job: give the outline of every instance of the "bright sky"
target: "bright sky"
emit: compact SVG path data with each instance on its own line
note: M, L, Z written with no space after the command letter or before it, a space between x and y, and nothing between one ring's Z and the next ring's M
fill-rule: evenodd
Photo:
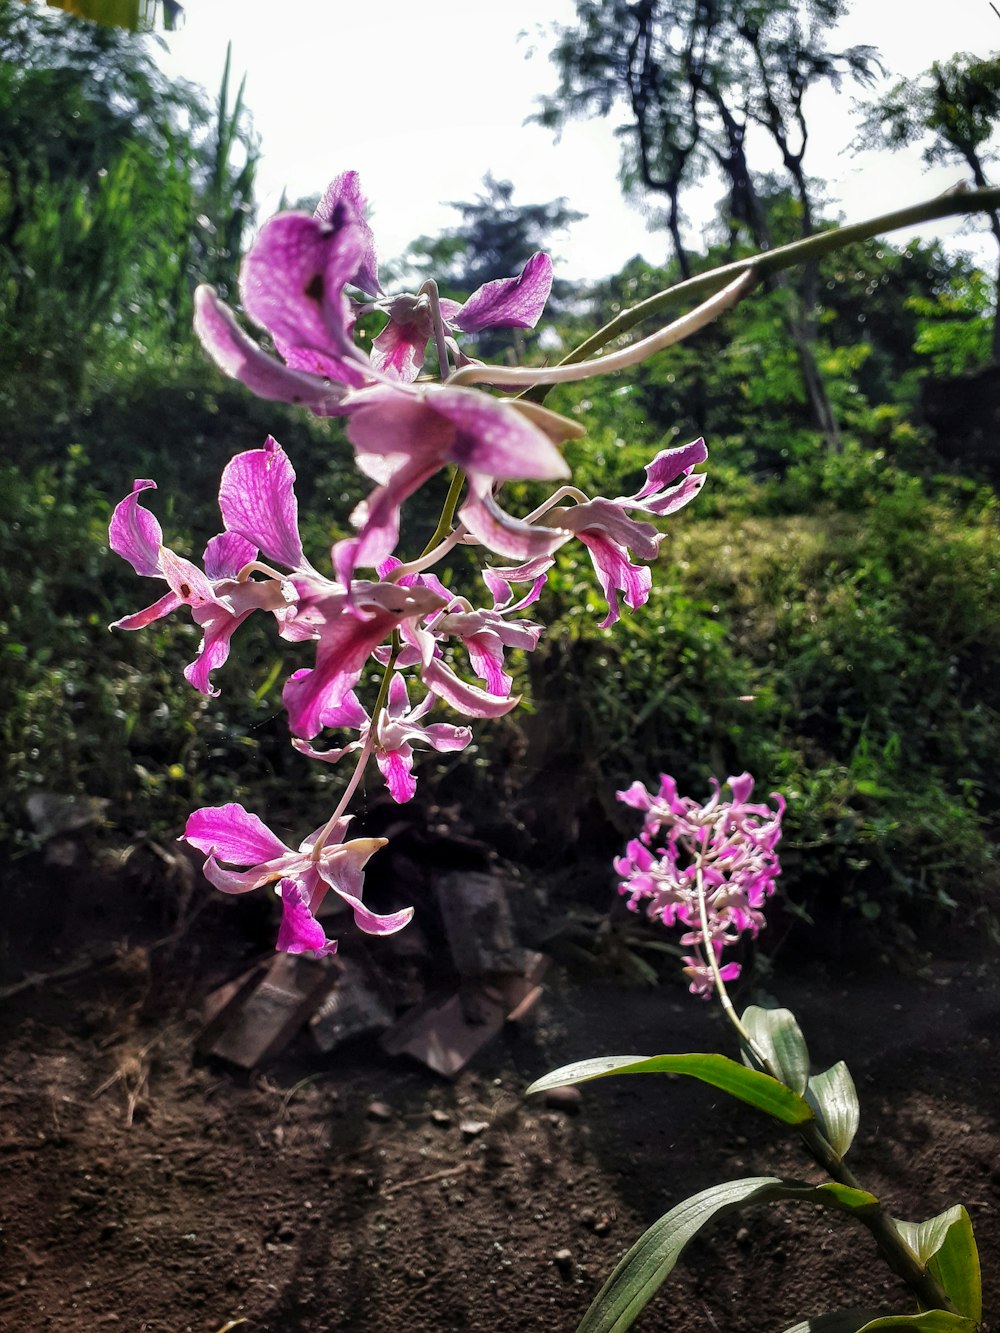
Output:
M525 123L541 94L553 90L556 74L547 61L552 23L573 21L573 0L404 0L280 0L187 0L185 27L166 37L165 71L218 90L228 40L232 40L234 74L247 73L246 98L264 149L257 180L261 220L275 211L283 189L290 198L320 192L331 177L348 167L360 171L382 256L395 257L419 234L434 234L458 220L446 201L475 198L486 170L515 184L514 203L539 203L565 194L570 206L589 215L555 244L563 277L595 278L615 272L638 251L655 263L667 257L667 237L647 230L641 210L622 201L617 181L618 146L609 120L571 124L556 144L550 131ZM825 90L811 93L808 170L828 181L830 195L850 221L936 195L963 177L959 168L926 170L917 153L851 155L850 85L839 96ZM1000 47L1000 16L983 0L856 0L835 41L842 46L863 42L878 47L893 76L911 75L960 49L983 56ZM695 242L721 191L710 183L686 201ZM957 224L941 223L922 234L955 234ZM965 235L955 243L981 252L974 237Z

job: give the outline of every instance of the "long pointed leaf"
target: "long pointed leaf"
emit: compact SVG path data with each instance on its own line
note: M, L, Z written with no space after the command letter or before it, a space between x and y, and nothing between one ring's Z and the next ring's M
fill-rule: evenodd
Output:
M718 1054L689 1053L648 1058L637 1056L601 1057L571 1064L556 1070L533 1083L527 1091L531 1093L617 1074L641 1074L666 1073L681 1074L698 1079L764 1111L785 1124L795 1125L806 1123L814 1118L813 1110L802 1097L777 1080Z
M780 1180L774 1177L754 1177L711 1187L677 1205L650 1227L620 1261L586 1313L577 1333L622 1333L628 1329L674 1267L687 1243L707 1222L726 1212L767 1198Z
M877 1200L868 1193L839 1185L815 1186L774 1177L753 1177L712 1187L678 1204L649 1228L620 1261L586 1313L577 1333L624 1333L672 1271L687 1243L706 1223L725 1213L757 1203L780 1201L811 1203L853 1213L877 1206ZM958 1328L954 1333L966 1333Z

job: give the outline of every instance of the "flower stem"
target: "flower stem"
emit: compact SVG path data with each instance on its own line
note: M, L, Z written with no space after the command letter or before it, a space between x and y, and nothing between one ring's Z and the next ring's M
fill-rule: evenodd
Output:
M452 477L449 489L445 499L437 526L435 530L421 554L421 559L429 554L446 539L451 532L458 503L465 480L465 474L457 468Z
M435 279L427 279L420 288L418 295L427 297L430 305L439 364L439 373L442 380L447 379L450 372L450 363L448 353L445 328L441 313L439 291Z
M694 309L657 332L626 347L591 360L571 363L565 362L557 366L544 368L473 365L463 367L453 373L448 384L485 382L496 385L530 387L536 385L551 385L576 381L629 368L690 336L713 321L741 300L758 281L758 275L748 267L726 286Z
M744 274L752 273L755 282L802 263L813 262L848 245L907 226L951 216L994 211L1000 208L1000 187L947 194L861 222L815 234L808 238L716 268L673 286L624 311L570 352L556 367L533 370L522 368L516 381L508 377L511 371L504 367L467 367L456 373L465 383L475 378L499 384L536 386L528 396L539 402L545 398L549 384L559 382L549 377L569 366L585 363L605 346L647 318L663 315L666 311L689 300L709 297ZM693 328L680 335L687 337ZM478 377L469 372L480 370Z
M354 794L362 778L369 759L374 751L377 739L379 718L385 704L400 646L398 632L394 630L391 655L384 671L376 701L371 713L368 734L358 757L354 773L348 783L334 812L321 831L312 847L311 859L317 862L324 847Z

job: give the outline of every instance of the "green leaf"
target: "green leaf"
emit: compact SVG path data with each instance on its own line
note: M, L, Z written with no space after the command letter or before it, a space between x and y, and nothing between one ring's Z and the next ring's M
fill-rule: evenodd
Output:
M814 1118L813 1110L803 1098L779 1081L719 1054L689 1053L648 1058L636 1056L602 1057L574 1063L556 1070L533 1083L527 1090L528 1094L616 1074L674 1073L696 1078L757 1108L786 1124L794 1125L806 1123Z
M786 1329L784 1333L973 1333L975 1326L973 1320L943 1310L933 1310L913 1315L879 1314L874 1310L848 1309L814 1317Z
M714 1186L691 1197L672 1209L649 1228L617 1265L585 1315L577 1333L623 1333L633 1322L675 1266L684 1248L701 1227L721 1214L768 1198L780 1179L773 1177L754 1177Z
M816 1188L804 1183L772 1177L753 1177L712 1187L678 1204L649 1228L620 1261L586 1313L577 1333L621 1333L630 1326L675 1266L686 1244L705 1224L721 1214L757 1203L778 1201L807 1202L851 1212L878 1205L873 1195L836 1184ZM965 1333L964 1328L955 1328L954 1333ZM952 1333L950 1326L939 1333Z
M809 1053L804 1037L793 1014L785 1008L767 1009L757 1006L749 1006L740 1018L754 1043L765 1057L778 1077L797 1094L804 1094L809 1080Z
M810 1078L805 1091L805 1099L813 1108L825 1136L841 1159L846 1156L858 1128L860 1112L858 1099L853 1079L845 1063L841 1061L825 1071Z
M957 1205L922 1223L912 1223L894 1220L893 1225L941 1287L960 1313L978 1323L982 1316L982 1297L980 1264L971 1220L964 1206Z

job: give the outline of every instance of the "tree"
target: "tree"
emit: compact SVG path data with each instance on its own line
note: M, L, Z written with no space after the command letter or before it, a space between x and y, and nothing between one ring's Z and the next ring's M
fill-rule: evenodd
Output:
M72 403L101 358L142 355L156 342L169 346L190 341L191 289L202 278L228 286L234 276L251 203L255 147L239 94L234 109L228 107L228 62L215 118L202 92L190 85L170 82L159 71L143 38L11 0L0 0L0 292L0 369L8 403L15 392L27 403Z
M834 53L825 47L826 32L843 13L844 0L775 0L767 4L736 0L577 0L578 27L561 29L552 57L561 78L556 94L543 100L539 120L555 129L579 114L607 114L620 101L629 108L633 122L624 128L623 182L628 193L645 188L668 196L667 225L682 276L690 274L690 263L682 241L680 202L683 191L713 162L725 179L731 248L745 233L757 249L771 248L774 240L748 156L748 138L755 129L776 144L799 202L799 231L804 237L813 229L813 189L802 165L809 136L803 101L809 88L822 81L839 82L845 75L867 81L878 64L873 49L864 46ZM815 273L809 272L798 291L788 284L788 323L815 418L831 446L837 444L837 429L812 350L815 334Z
M921 142L924 160L930 165L959 163L968 169L977 189L990 185L986 168L1000 159L997 131L1000 124L1000 58L980 60L968 54L959 54L944 62L936 62L916 79L900 81L882 98L867 107L857 146L897 149ZM1000 300L993 315L992 354L994 361L1000 361ZM1000 213L988 213L990 228L1000 250ZM1000 268L997 279L1000 291Z

